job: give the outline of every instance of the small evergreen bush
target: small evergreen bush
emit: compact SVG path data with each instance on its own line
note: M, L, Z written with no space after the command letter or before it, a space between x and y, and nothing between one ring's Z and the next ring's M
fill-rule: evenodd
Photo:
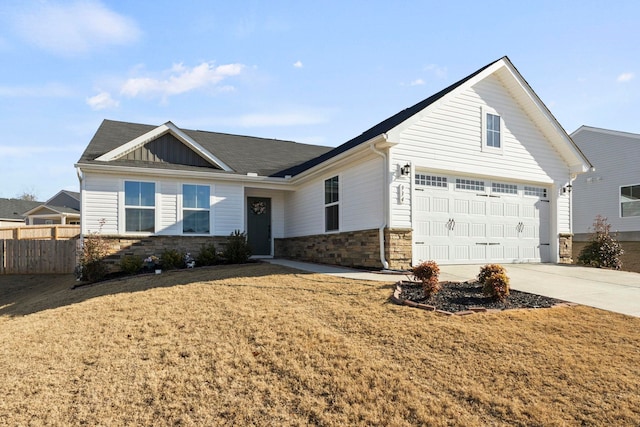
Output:
M127 274L132 275L137 274L141 270L143 266L143 262L142 258L137 256L131 255L125 255L121 260L120 264L121 270Z
M239 264L247 262L252 253L247 241L246 233L236 230L231 233L228 239L227 244L224 250L223 255L227 262L231 264Z
M165 249L162 253L160 258L160 262L162 269L166 270L170 270L184 267L184 261L183 257L177 250L173 249Z
M423 290L426 298L430 298L441 290L441 285L438 279L439 273L440 272L439 267L435 261L425 261L420 264L412 268L412 274L414 278L422 283Z
M200 250L196 257L196 262L198 266L206 266L215 265L218 261L218 257L214 243L211 243L206 245L202 245Z
M498 264L487 264L481 268L478 277L478 282L483 285L483 294L486 296L499 301L505 301L509 294L510 289L509 280L504 267Z
M581 251L578 257L578 264L601 268L609 268L619 270L622 266L621 256L624 252L620 244L617 240L617 236L610 233L611 225L607 222L607 218L597 215L593 224L594 231L587 245Z

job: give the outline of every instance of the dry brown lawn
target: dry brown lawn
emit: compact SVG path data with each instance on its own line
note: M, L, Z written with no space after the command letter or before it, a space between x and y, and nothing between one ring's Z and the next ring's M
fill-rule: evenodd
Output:
M640 241L630 241L624 242L620 242L624 253L621 258L622 260L622 270L640 273ZM574 262L576 262L580 252L584 246L586 246L587 242L574 242L572 247L573 251L572 255Z
M393 425L538 426L595 425L638 426L640 421L640 319L584 307L524 310L459 317L448 317L388 303L390 284L356 281L303 273L277 266L257 264L201 269L142 276L70 290L73 280L68 277L0 277L0 425Z

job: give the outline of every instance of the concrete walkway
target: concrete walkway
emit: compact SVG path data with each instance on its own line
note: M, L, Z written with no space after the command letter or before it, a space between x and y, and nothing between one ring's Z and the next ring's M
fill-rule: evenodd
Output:
M640 274L636 273L566 265L548 264L506 264L505 268L510 279L512 289L560 299L567 301L633 316L640 317ZM270 259L265 261L306 271L354 279L393 282L407 279L406 274L390 274L382 272L361 271L347 268L300 262L281 259ZM441 265L440 281L465 281L476 277L482 265Z

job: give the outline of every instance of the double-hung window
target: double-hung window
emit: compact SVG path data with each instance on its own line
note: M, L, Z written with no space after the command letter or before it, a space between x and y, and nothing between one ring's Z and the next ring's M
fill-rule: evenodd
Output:
M124 185L125 201L125 228L126 232L144 232L153 233L155 230L155 183L151 182L125 181Z
M201 185L183 184L183 233L209 234L210 230L210 187L207 185Z
M640 184L636 185L624 186L620 187L620 193L621 217L629 217L640 216Z
M325 231L335 231L339 230L339 180L338 176L336 176L325 180Z
M484 151L501 152L503 147L503 141L502 137L503 133L501 116L495 112L486 108L482 108L482 148Z

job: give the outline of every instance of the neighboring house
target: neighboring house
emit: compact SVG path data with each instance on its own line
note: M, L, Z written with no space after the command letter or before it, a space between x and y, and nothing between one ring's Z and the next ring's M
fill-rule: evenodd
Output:
M27 223L30 225L52 224L61 225L75 225L80 224L80 193L66 190L62 190L44 203L36 207L31 209L24 213L27 218Z
M0 198L0 228L16 227L26 225L24 213L42 204L42 202L17 199L10 199Z
M618 231L618 239L622 241L640 241L640 167L638 163L640 147L640 134L635 134L586 126L582 126L570 136L582 151L593 163L594 169L577 178L572 186L574 218L573 222L576 241L587 241L597 214L607 218L612 231Z
M313 146L283 141L182 129L170 122L155 126L104 120L76 165L81 179L82 233L100 232L113 238L123 254L136 244L156 249L159 241L163 245L195 252L206 241L220 243L234 230L246 230L254 254L353 266L400 269L430 258L442 264L459 263L569 262L571 257L570 192L566 191L574 178L592 166L506 56L426 99L390 117L336 148Z

